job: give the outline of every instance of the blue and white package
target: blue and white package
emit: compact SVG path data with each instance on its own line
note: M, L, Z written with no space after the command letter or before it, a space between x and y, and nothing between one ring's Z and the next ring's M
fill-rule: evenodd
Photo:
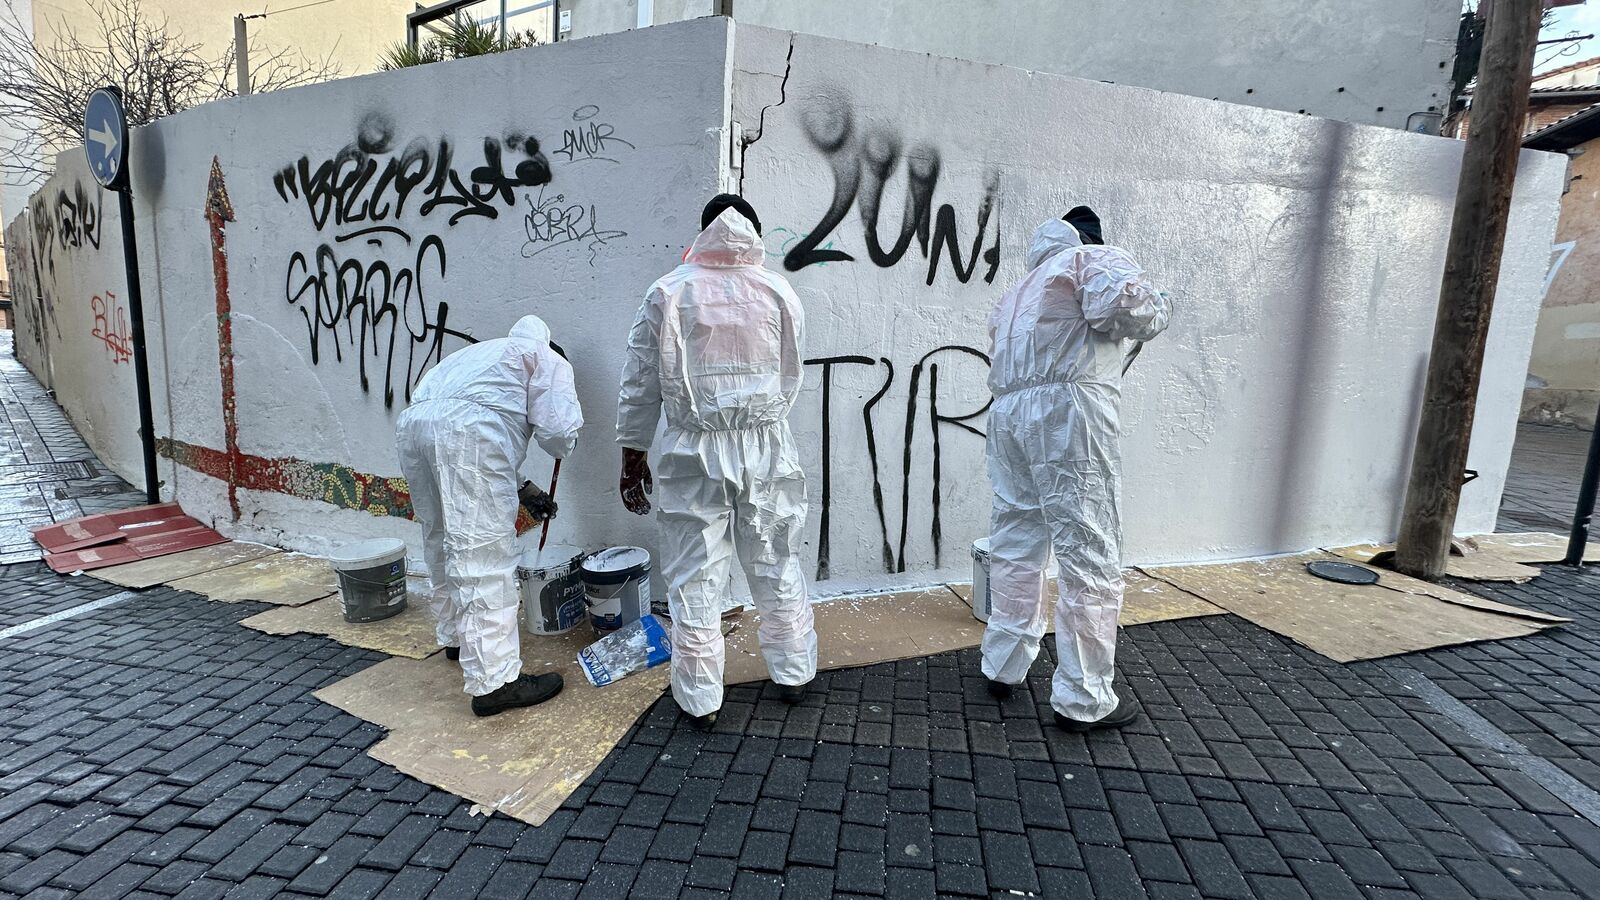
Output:
M653 614L648 614L590 645L579 653L577 659L587 679L593 686L605 686L631 674L656 666L670 659L670 642L666 631Z

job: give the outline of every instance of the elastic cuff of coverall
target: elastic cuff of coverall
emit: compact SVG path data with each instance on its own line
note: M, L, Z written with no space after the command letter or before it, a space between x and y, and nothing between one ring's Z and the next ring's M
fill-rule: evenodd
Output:
M484 696L516 680L521 674L520 660L507 670L481 680L468 678L465 684L465 692L472 696Z
M719 683L695 686L691 691L694 695L694 701L686 701L684 695L685 691L681 690L675 679L672 692L675 703L688 715L698 717L720 710L723 702L723 686Z

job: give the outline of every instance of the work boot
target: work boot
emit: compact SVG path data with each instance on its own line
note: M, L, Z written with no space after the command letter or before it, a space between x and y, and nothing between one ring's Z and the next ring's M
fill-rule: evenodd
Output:
M988 692L992 697L1002 700L1009 698L1013 690L1013 685L1005 683L992 679L986 679Z
M1131 723L1141 714L1142 708L1136 698L1120 684L1113 687L1118 698L1118 705L1104 717L1096 721L1088 722L1071 719L1058 712L1053 712L1056 725L1070 732L1086 732L1092 730L1110 728L1119 728Z
M451 661L459 661L460 657L460 646L448 646L444 648L447 659Z
M491 716L510 709L534 706L549 700L559 694L563 686L562 677L554 672L537 675L523 674L486 695L473 697L471 703L474 714L481 717Z
M780 700L789 705L796 705L803 700L810 682L798 685L777 685Z
M719 711L714 711L700 716L693 716L684 711L683 714L689 721L692 727L699 731L707 731L711 730L717 720Z

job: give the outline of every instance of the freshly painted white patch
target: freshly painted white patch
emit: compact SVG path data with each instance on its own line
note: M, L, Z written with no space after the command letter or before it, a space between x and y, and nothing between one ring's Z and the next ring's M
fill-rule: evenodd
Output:
M1587 340L1600 339L1600 322L1569 323L1563 330L1564 337L1569 340Z

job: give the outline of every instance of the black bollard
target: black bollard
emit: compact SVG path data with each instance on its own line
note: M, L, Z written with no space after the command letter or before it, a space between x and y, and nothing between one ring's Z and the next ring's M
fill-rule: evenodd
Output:
M1595 506L1597 483L1600 479L1600 418L1597 418L1596 426L1592 433L1566 556L1561 563L1581 567L1588 540L1590 525Z

